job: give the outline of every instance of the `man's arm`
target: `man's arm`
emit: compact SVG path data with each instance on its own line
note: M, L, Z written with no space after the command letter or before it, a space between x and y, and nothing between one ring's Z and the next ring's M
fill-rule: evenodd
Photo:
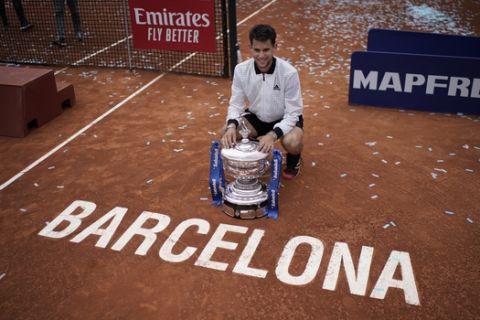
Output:
M240 74L239 66L237 65L235 69L234 75L231 88L231 97L229 103L227 118L227 122L230 120L235 120L239 118L244 111L245 103L245 94L242 83L243 79L243 75ZM238 127L238 122L236 124Z
M298 72L292 72L288 77L285 83L285 111L283 119L275 125L273 130L276 134L278 139L282 137L282 136L287 134L296 124L300 117L303 113L303 106L301 90L299 77Z
M233 147L236 141L236 136L237 128L239 124L237 119L240 117L244 110L245 102L245 95L242 84L242 77L239 75L238 64L235 69L231 90L231 96L228 109L226 129L222 138L222 143L224 148L229 148Z

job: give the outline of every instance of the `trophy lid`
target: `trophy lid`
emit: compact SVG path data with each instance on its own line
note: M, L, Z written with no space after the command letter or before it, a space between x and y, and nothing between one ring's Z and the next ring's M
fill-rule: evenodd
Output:
M259 152L257 149L258 143L249 140L245 141L242 139L240 143L236 144L235 147L227 149L222 149L221 153L223 157L231 160L240 161L256 161L267 158L268 154L267 153Z
M242 128L240 131L242 138L240 142L236 144L233 148L226 149L222 149L221 153L223 157L231 160L240 161L256 161L264 159L269 155L266 153L260 152L257 150L258 142L252 141L248 139L249 131L245 124L241 120Z

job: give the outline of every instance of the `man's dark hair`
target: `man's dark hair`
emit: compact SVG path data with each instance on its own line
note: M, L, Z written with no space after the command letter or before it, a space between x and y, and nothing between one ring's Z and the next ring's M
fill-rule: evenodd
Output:
M265 42L269 40L271 40L271 44L275 46L276 36L276 32L274 28L272 26L264 24L258 24L253 27L250 31L249 35L250 43L252 46L254 40Z

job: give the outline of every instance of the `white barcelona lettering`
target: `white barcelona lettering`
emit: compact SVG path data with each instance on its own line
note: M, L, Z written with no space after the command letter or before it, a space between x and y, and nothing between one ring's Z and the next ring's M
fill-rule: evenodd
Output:
M96 204L88 201L77 200L73 202L69 206L44 228L38 233L39 235L52 238L62 238L67 236L74 232L82 223L82 219L90 215L96 208ZM64 229L59 231L55 231L56 227L60 225L63 222L68 222L68 225ZM79 209L83 210L79 214L74 215L72 214Z
M136 235L144 236L144 240L134 253L140 255L145 255L151 246L156 240L157 238L156 234L164 230L168 225L170 221L170 217L163 214L145 211L140 214L140 215L134 222L117 241L112 247L112 250L118 251L122 250L127 243ZM149 220L156 220L157 224L150 228L144 228L143 225Z
M323 243L318 239L307 236L298 236L291 239L290 240L285 247L279 260L275 271L278 279L283 282L292 285L303 285L307 284L313 280L317 273L322 259L324 248ZM299 276L291 275L289 271L290 264L291 264L296 250L300 244L306 244L310 246L311 250L309 258L304 270Z
M335 243L335 244L327 270L323 285L323 289L334 291L336 288L342 262L345 270L345 272L351 293L357 295L365 295L368 281L373 254L373 248L363 246L360 256L358 267L358 272L355 272L355 270L351 255L347 243Z
M193 226L197 226L197 233L203 234L207 234L210 228L210 224L206 221L201 219L188 219L179 224L164 243L159 252L160 257L164 260L170 262L176 263L185 261L188 259L196 252L197 248L188 246L179 254L175 254L172 252L175 245L187 229Z
M173 263L184 262L195 256L197 251L202 250L192 265L224 272L228 269L230 264L234 265L230 272L238 275L264 279L273 267L277 278L283 285L302 286L310 284L318 275L325 249L321 240L311 236L296 236L288 239L275 265L262 259L262 250L272 250L271 244L260 245L265 237L265 230L253 229L246 241L238 239L249 234L248 227L225 224L219 224L202 249L198 242L196 247L186 245L190 234L208 235L210 231L210 223L204 219L192 218L179 222L167 238L157 236L160 232L164 232L172 220L168 215L143 210L110 249L120 252L135 237L141 236L142 241L135 251L136 255L146 255L159 237L163 242L158 253L162 262ZM385 299L389 289L396 289L398 293L402 293L406 304L420 306L420 300L409 252L392 250L373 288L368 288L371 267L374 262L373 255L374 247L362 246L356 266L347 243L337 242L334 246L324 276L322 290L336 291L340 277L345 276L351 294L359 296L368 296L375 299ZM58 239L70 235L80 227L83 220L94 212L97 204L87 201L75 200L44 228L38 234L44 237ZM119 227L129 209L122 207L115 207L71 239L72 243L78 243L92 235L100 236L95 245L105 249ZM309 249L305 262L298 253L300 247ZM461 80L454 80L460 92L466 82ZM422 82L421 77L411 77L412 84ZM244 246L242 250L237 250L241 242ZM400 279L393 278L396 273L401 275ZM258 267L263 263L263 268ZM221 254L216 252L223 250Z
M403 289L406 303L414 305L420 305L418 293L411 263L410 256L407 252L392 251L380 275L370 296L370 297L378 299L384 299L389 288L398 288ZM401 280L393 279L396 269L399 265L402 278Z
M228 241L224 241L223 238L227 232L232 232L244 234L249 230L245 227L243 227L225 224L220 224L215 232L212 236L202 252L195 263L196 266L198 266L224 271L228 268L228 263L213 261L211 259L217 248L221 248L229 250L235 250L239 244L232 242Z
M86 228L80 233L72 239L70 241L77 243L83 241L87 236L92 235L99 235L100 237L96 244L97 247L105 248L112 237L115 231L119 225L124 216L128 208L116 207L92 224ZM100 227L106 224L109 220L113 220L109 224L105 229Z

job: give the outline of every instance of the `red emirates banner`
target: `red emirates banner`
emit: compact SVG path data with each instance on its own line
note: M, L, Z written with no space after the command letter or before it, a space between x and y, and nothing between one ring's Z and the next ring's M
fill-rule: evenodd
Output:
M199 52L213 52L216 50L215 31L215 17L214 0L130 0L129 3L134 47L142 49L154 49L178 51Z

